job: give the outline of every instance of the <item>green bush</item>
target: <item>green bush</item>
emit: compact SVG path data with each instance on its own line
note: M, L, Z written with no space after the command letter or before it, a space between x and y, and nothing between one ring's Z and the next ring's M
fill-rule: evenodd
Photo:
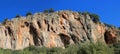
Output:
M52 8L48 9L50 10L45 10L42 12L46 13L50 13L54 12L54 9Z
M13 51L9 49L5 49L4 51L3 49L3 54L12 54ZM0 52L0 54L1 54L1 53Z
M21 17L18 13L15 17L16 18L20 18Z
M4 52L4 51L1 47L0 49L0 54L3 54Z
M25 15L27 16L32 15L32 14L33 13L29 12Z
M95 23L100 21L99 16L96 14L90 14L90 16Z
M52 12L54 12L54 10L55 9L51 8L49 10L50 14Z
M116 54L120 54L120 42L117 42L113 44L114 49L115 53Z
M8 18L5 18L3 22L2 23L4 26L8 20L9 22Z
M53 47L55 48L51 48L47 50L47 54L63 54L64 52L64 50L62 48L58 47Z
M71 47L67 47L70 48L66 50L69 50L65 53L70 54L114 54L113 48L109 48L109 47L103 44L99 43L93 44L92 42L91 44L85 43L86 44L81 44L75 45Z
M89 12L82 12L83 15L90 14Z
M39 48L41 47L33 46L31 46L26 48L22 51L26 52L30 52L32 54L46 54L47 52L46 53L47 49L46 47Z
M4 49L0 48L0 54L120 54L120 43L117 43L110 46L100 43L95 43L97 44L91 43L78 43L80 44L69 45L67 48L63 49L59 47L50 48L42 47L41 48L37 46L31 46L26 48L22 50L14 50Z
M96 23L100 21L100 17L96 14L95 14L88 12L84 12L81 14L86 15L88 14L91 18L93 21L94 22Z
M44 10L44 13L49 13L49 10Z

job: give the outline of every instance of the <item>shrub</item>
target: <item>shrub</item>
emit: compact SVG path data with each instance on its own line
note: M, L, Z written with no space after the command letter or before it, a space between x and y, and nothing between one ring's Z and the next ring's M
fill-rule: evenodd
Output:
M91 13L87 12L84 12L81 14L86 15L88 14L91 18L93 21L94 22L96 23L100 21L99 16L96 14Z
M53 48L49 48L51 49L47 50L47 54L63 54L64 52L65 51L61 48L59 47L55 47Z
M99 16L96 14L90 14L90 16L95 23L100 21Z
M29 12L25 15L27 16L32 15L32 14L33 13Z
M16 50L11 53L13 54L23 54L23 51L19 50Z
M51 8L49 9L49 13L54 12L54 10L55 9Z
M44 10L44 13L49 13L49 11L48 10Z
M55 11L53 10L55 9L51 8L48 10L44 10L44 13L51 13Z
M89 12L82 12L83 15L90 14Z
M76 44L74 45L69 45L68 48L65 49L65 54L77 54L77 53L79 46L80 45Z
M116 54L120 54L120 42L117 42L113 44L114 49L115 53Z
M0 54L3 54L4 52L4 51L1 47L0 49Z
M8 20L8 18L5 18L3 22L2 23L4 26Z
M20 18L21 17L18 13L15 18Z
M68 47L67 50L69 50L65 53L68 54L113 54L113 49L108 47L108 46L105 45L100 43L95 43L97 44L91 43L87 43L83 44L73 45L72 47Z
M95 43L82 43L78 44L70 45L65 49L64 49L57 47L52 48L40 47L42 48L35 46L31 46L26 48L22 50L13 50L5 49L7 50L3 49L0 48L0 54L120 54L120 43L114 43L113 46L110 47L104 44L97 42L99 43L93 44Z
M3 49L3 54L12 54L13 51L10 49L5 49L4 51ZM1 53L0 52L0 54L1 54Z
M46 54L47 52L47 48L45 47L40 48L40 47L35 46L32 46L25 48L23 51L26 53L38 54L42 53L40 54Z

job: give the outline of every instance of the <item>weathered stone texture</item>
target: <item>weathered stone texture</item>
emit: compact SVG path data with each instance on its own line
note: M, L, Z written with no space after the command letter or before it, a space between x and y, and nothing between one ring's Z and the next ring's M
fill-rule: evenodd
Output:
M0 47L7 49L22 49L29 46L33 45L42 47L43 46L51 48L52 47L63 47L63 48L68 45L72 44L88 42L94 42L100 41L104 43L110 44L113 43L115 38L118 37L119 37L120 32L119 31L117 28L111 28L113 27L108 28L107 26L102 23L94 23L91 18L88 14L84 15L77 13L79 12L65 11L57 11L59 12L49 13L37 13L31 16L16 18L15 18L10 21L6 22L6 24L4 25L0 25Z

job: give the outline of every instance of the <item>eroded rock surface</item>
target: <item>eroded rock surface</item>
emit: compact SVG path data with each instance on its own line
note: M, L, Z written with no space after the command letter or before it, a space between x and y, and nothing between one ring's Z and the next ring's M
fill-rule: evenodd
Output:
M32 15L26 16L28 17L23 17L15 18L10 21L6 22L6 24L4 25L0 25L0 47L6 49L22 49L29 46L33 45L42 47L43 46L51 48L52 47L63 47L63 48L67 46L67 45L79 43L92 42L96 43L94 42L100 41L104 43L110 44L114 42L114 38L115 39L120 36L120 32L117 28L111 27L107 27L104 23L98 22L100 23L94 23L90 16L88 14L84 15L77 12L67 11L68 10L64 11L60 11L51 13L37 13L31 16ZM118 40L119 42L119 39Z

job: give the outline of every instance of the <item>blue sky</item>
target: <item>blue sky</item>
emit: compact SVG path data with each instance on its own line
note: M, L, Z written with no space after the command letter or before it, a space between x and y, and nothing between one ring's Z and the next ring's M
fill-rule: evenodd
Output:
M10 19L14 17L18 14L22 15L20 16L25 16L27 12L31 12L33 13L37 12L41 12L46 9L53 8L56 10L68 10L79 11L83 12L85 11L89 11L89 12L98 14L100 17L101 22L105 22L105 23L117 26L117 27L120 26L120 19L119 21L120 17L120 0L1 0L0 3L0 21L2 21L5 19L3 18L8 18Z

